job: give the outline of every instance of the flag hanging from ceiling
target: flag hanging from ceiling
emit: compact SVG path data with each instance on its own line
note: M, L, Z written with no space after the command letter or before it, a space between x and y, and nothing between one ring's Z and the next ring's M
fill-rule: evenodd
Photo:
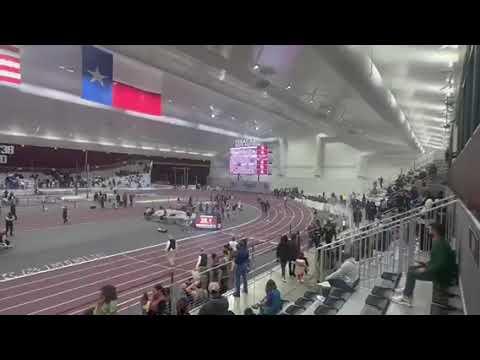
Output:
M160 94L147 91L137 88L131 84L127 84L122 80L118 71L114 71L113 55L107 52L91 46L82 46L82 98L118 108L153 115L162 115L161 96Z
M20 50L18 46L14 45L0 45L0 83L16 84L17 85L21 83L21 75L20 54Z

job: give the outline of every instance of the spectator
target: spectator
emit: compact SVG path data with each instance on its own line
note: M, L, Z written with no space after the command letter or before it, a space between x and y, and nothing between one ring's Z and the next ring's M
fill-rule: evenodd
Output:
M297 279L300 283L304 283L304 275L309 272L308 271L309 264L308 261L303 252L300 252L298 258L297 256L296 262L295 271Z
M5 219L6 233L10 232L10 236L13 236L14 220L14 218L11 212L9 212Z
M125 209L127 206L127 196L126 192L124 192L122 198L122 204Z
M106 285L101 288L101 292L100 297L95 306L93 310L93 315L112 315L116 314L117 310L117 293L116 288L112 285Z
M357 263L349 251L345 251L343 255L344 261L338 270L334 272L324 279L329 282L331 286L349 291L353 291L353 286L359 277L358 265Z
M200 251L200 253L196 264L195 269L198 273L200 277L200 279L201 287L206 290L208 285L208 273L206 272L208 263L208 259L207 254L204 253L203 247Z
M277 287L275 282L271 279L269 279L266 284L265 290L266 296L262 301L260 305L260 315L275 315L281 311L282 305L281 295Z
M293 234L288 242L288 263L289 273L290 277L295 277L295 262L297 258L299 251L298 245L296 237L296 234Z
M288 239L287 235L283 235L280 239L279 245L277 247L276 252L276 256L280 263L282 276L282 281L286 283L285 272L286 265L290 258L290 247L289 249Z
M183 316L184 315L190 315L189 310L189 308L190 306L188 301L187 298L183 297L177 301L176 308L176 314L179 315Z
M246 239L243 239L239 244L235 257L234 261L235 265L235 291L233 295L235 297L239 297L240 295L241 280L243 279L243 292L248 294L248 286L247 277L249 270L250 265L249 252L248 252Z
M13 194L11 192L11 195L10 214L14 217L16 221L18 220L16 212L16 200Z
M147 315L165 315L167 310L168 293L161 284L158 284L153 287L152 295L150 299L148 308Z
M221 269L218 257L217 257L216 253L212 253L211 256L211 263L210 268L209 281L212 282L220 283L221 279Z
M150 302L148 294L145 292L142 296L140 300L141 310L142 308L142 315L147 315L149 310Z
M224 248L223 253L222 265L220 269L220 274L221 272L220 279L221 277L220 284L220 290L222 294L230 288L230 276L232 269L233 262L232 261L230 252L229 248Z
M412 306L412 298L416 280L432 281L444 288L450 286L457 275L457 267L455 259L455 255L449 244L445 238L445 229L443 224L435 223L431 225L431 229L433 244L429 263L418 262L418 265L410 267L407 275L405 288L398 291L403 292L403 294L397 297L392 298L392 301L403 305Z
M68 209L66 205L65 204L62 208L62 212L63 224L66 224L68 221Z
M220 294L220 285L216 282L210 282L208 289L210 294L210 298L207 303L202 306L199 312L199 315L228 315L228 310L229 304L227 299Z

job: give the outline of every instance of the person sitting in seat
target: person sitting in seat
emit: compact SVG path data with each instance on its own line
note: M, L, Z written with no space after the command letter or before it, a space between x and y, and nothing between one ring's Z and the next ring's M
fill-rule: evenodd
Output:
M199 311L199 315L228 315L229 302L228 302L227 298L223 297L220 293L220 287L218 282L211 282L208 287L209 293L210 293L210 297L207 303L202 306Z
M325 278L326 281L328 281L331 287L339 288L343 290L349 291L353 291L353 288L359 277L358 265L352 255L350 251L345 251L343 255L344 260L340 268Z
M449 244L445 238L445 228L443 224L437 223L431 224L431 231L433 244L429 263L424 263L418 262L418 265L410 267L407 273L405 288L397 290L404 293L402 295L392 298L392 301L403 305L412 306L412 298L416 280L432 281L442 287L446 287L450 286L457 275L457 267L455 259L455 255Z
M260 306L260 315L275 315L279 313L282 308L282 304L281 295L273 279L269 279L266 284L265 291L267 296L261 301Z

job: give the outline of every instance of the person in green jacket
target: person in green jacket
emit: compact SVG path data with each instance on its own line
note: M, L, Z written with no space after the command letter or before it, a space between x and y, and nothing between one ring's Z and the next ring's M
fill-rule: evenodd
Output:
M445 238L445 229L443 224L435 223L431 225L431 231L433 243L430 260L427 264L423 263L419 263L419 265L410 267L407 276L405 288L400 290L404 293L397 297L392 298L392 301L403 305L412 306L412 297L415 286L416 280L431 281L442 287L449 287L457 274L457 267L455 259L455 255L449 244Z

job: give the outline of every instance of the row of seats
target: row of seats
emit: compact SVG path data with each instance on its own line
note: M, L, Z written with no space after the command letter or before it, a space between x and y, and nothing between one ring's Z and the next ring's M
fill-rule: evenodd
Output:
M294 303L287 306L283 314L288 315L334 315L340 310L350 297L357 287L359 283L359 279L357 279L353 286L352 290L350 291L338 288L330 288L328 293L320 291L306 291L303 296L297 299Z
M373 288L371 292L365 300L365 304L361 312L361 315L384 315L387 311L391 301L391 299L394 294L394 292L398 285L402 274L398 273L384 272L381 276L381 283Z
M447 289L443 289L439 287L434 285L431 308L431 315L464 315L460 292L458 286L453 286Z

